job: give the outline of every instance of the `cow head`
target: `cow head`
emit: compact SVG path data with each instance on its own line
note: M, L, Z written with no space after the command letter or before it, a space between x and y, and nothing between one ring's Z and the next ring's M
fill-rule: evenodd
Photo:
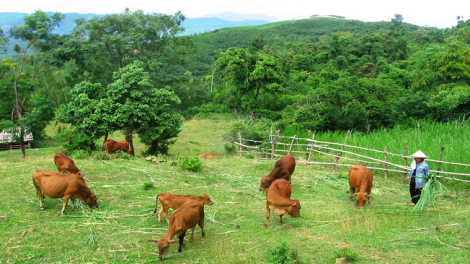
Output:
M163 259L168 251L170 247L170 243L173 243L177 241L173 240L169 240L165 238L161 239L148 240L150 241L148 242L158 243L159 251L159 259Z
M97 198L95 194L96 193L91 192L90 194L86 196L84 200L85 200L86 204L91 208L96 207L96 208L98 207Z
M299 200L294 200L294 204L291 207L287 208L287 213L293 217L298 217L300 216L300 212L301 206Z
M351 197L356 196L356 202L355 207L357 207L359 209L363 208L365 203L366 199L371 198L371 196L365 192L359 192L349 197Z
M272 182L272 179L268 178L267 176L263 176L261 179L261 183L259 189L261 191L262 191L269 187Z
M213 203L210 198L207 194L204 194L198 197L202 202L203 200L203 203L208 205L212 205Z

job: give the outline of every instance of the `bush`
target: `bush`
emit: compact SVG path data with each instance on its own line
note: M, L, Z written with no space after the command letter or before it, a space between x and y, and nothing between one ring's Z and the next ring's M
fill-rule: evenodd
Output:
M68 129L62 129L59 135L62 140L62 146L63 150L66 155L71 155L71 153L82 150L88 153L90 153L95 150L96 150L96 146L94 142L96 138L90 136L75 128L70 130Z
M70 158L77 159L86 159L90 156L89 153L83 150L79 150L72 152L70 156L72 157Z
M224 144L225 151L229 154L235 153L236 152L236 148L234 144L230 143L225 143L227 144Z
M336 251L335 252L335 257L338 258L345 258L348 262L355 261L358 259L359 254L355 252L349 248L341 248L340 250Z
M143 188L144 190L148 190L154 188L154 183L152 182L144 182L143 184Z
M96 151L94 152L93 152L91 157L94 159L99 160L110 160L111 158L106 152L100 151Z
M181 156L179 160L179 165L181 169L189 171L198 172L202 169L202 163L201 159L197 156L192 157L194 158L190 158L187 156Z
M287 248L286 242L282 242L281 244L272 248L267 251L267 257L268 263L281 264L287 264L302 263L297 259L298 255L296 250L291 250L288 246Z

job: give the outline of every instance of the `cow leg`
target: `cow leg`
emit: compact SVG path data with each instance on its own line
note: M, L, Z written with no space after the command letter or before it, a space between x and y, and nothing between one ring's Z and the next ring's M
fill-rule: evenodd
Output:
M44 211L44 206L43 208L44 200L44 195L40 187L36 184L35 180L33 180L33 182L35 186L39 200L40 206L40 210L43 211Z
M190 238L189 241L190 242L191 242L195 239L194 238L195 227L192 228L192 233Z
M182 251L182 247L184 247L184 239L186 232L184 232L180 234L179 239L179 247L178 252L181 253Z
M199 225L201 228L202 232L202 236L205 237L204 228L204 217L205 219L204 207L203 207L200 213L200 218Z
M279 215L280 223L282 226L283 222L282 215L283 217L282 213L281 215Z
M268 227L268 223L270 216L270 210L268 206L267 207L266 218L265 227Z
M71 199L72 206L72 210L76 211L77 209L75 207L75 202L74 204L75 200L73 198L69 198Z
M65 209L67 204L70 197L70 195L66 195L65 197L64 195L64 201L61 213L62 216L66 215L65 214Z
M167 208L163 208L163 212L164 216L167 221L168 225L170 221L170 216L169 218L168 213L169 207L165 207Z
M352 200L352 196L355 192L355 188L350 187L350 198L349 196L350 200L351 202Z
M158 221L161 225L161 221L163 221L161 219L163 212L164 211L163 206L159 209L158 214ZM168 222L167 216L165 216L165 217Z

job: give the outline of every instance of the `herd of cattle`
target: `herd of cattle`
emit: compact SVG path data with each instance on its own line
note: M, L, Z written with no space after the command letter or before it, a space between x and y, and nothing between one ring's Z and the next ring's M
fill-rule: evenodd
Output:
M162 206L158 212L158 222L161 223L162 213L169 224L168 230L164 238L151 240L148 241L158 243L160 259L164 258L169 249L174 237L179 237L179 247L178 252L182 252L183 240L188 229L192 229L190 241L193 241L196 224L200 226L204 238L204 205L212 205L213 203L207 193L199 196L163 193L157 195L154 213L157 212L159 201ZM40 207L43 211L44 195L53 198L64 198L61 215L65 215L65 208L69 199L72 199L72 209L75 210L74 199L84 200L90 208L98 207L96 194L91 192L84 179L85 174L76 167L73 160L60 152L54 155L54 162L60 172L37 170L32 177L39 199ZM280 224L283 224L282 215L287 214L293 217L300 217L301 201L290 199L292 193L291 188L291 178L296 166L294 157L290 155L285 155L275 163L275 167L269 175L261 177L260 191L266 190L266 217L265 228L269 225L270 211L274 211L279 217ZM362 209L367 199L370 206L371 190L374 175L365 166L355 165L349 170L350 199L356 197L356 207ZM120 150L130 154L131 152L126 141L119 141L106 140L103 147L109 155L114 151ZM205 158L212 158L217 154L199 153ZM176 210L170 217L168 213L169 208Z

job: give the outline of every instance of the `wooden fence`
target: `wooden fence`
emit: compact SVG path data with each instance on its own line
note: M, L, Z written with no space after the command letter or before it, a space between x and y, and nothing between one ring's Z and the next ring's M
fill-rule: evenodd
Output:
M369 169L384 171L384 177L388 178L388 172L395 172L408 174L411 169L407 162L412 159L408 154L407 142L404 143L404 154L399 154L388 152L386 145L383 150L378 150L350 145L346 145L350 132L349 130L343 144L331 142L314 140L315 134L310 139L310 131L307 138L301 138L286 136L281 136L277 130L274 135L271 131L268 142L259 141L247 139L243 139L240 133L238 133L238 142L232 142L239 146L239 151L240 156L250 153L254 155L258 158L269 159L276 159L284 155L288 154L299 157L303 156L307 160L307 164L316 165L331 165L334 169L337 166L346 166L351 167L357 164L365 164ZM437 177L450 180L465 182L470 182L470 180L455 178L455 176L461 176L468 177L470 174L445 171L441 171L441 164L447 164L465 168L470 166L469 164L449 162L442 160L445 146L441 146L441 150L440 160L426 159L426 162L437 163L437 170L430 170L431 173L435 173ZM312 161L312 155L322 155L334 158L333 162L318 162ZM359 153L359 151L375 153L376 155L380 155L382 159ZM398 164L397 159L403 159L403 164ZM450 175L451 177L440 176L440 174ZM390 160L395 160L395 164Z

